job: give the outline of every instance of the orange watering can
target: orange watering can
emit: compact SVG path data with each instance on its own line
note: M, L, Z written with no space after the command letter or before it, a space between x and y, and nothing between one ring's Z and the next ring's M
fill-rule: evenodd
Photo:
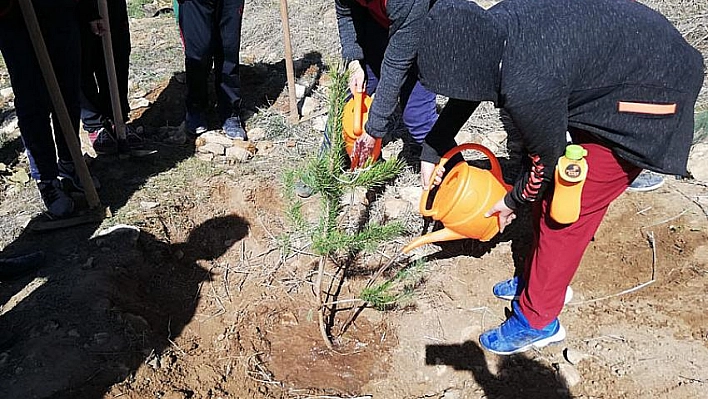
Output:
M343 108L343 136L347 153L351 158L351 169L353 169L360 163L357 155L352 155L354 144L364 131L364 126L368 117L368 113L372 102L372 98L363 92L355 92L352 97ZM379 158L381 151L381 139L377 139L372 156L374 160Z
M497 202L504 197L512 187L503 182L500 164L492 152L482 145L469 143L460 145L447 152L441 159L433 174L434 177L440 168L454 155L465 150L473 150L481 152L487 156L491 163L491 170L480 169L469 165L465 162L461 162L454 166L445 177L440 185L430 208L427 208L429 193L433 185L433 178L428 189L424 191L420 203L420 213L442 222L444 228L415 239L402 249L405 254L413 249L429 243L469 238L488 241L500 231L498 216L485 217L484 214Z

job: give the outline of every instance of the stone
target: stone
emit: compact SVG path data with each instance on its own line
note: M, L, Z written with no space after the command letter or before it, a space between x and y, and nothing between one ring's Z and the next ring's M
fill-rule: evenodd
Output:
M557 376L558 380L568 388L571 388L579 384L582 380L582 378L577 370L574 366L567 364L556 364L555 366L557 370Z
M131 225L121 224L117 224L117 225L101 230L95 234L92 238L98 240L98 245L101 245L107 238L114 238L119 241L124 242L129 242L133 245L135 245L140 235L141 230L137 227Z
M226 159L239 162L247 162L253 155L253 153L247 149L239 146L235 146L226 149Z
M708 182L708 162L706 162L708 155L708 143L701 143L694 145L691 151L688 162L688 169L695 179L705 182Z
M267 141L258 141L256 144L257 152L263 155L267 155L267 154L271 153L274 146L273 142L271 141L265 140Z
M8 88L1 89L0 92L0 98L7 100L13 97L14 97L14 93L12 87L6 87Z
M411 204L407 201L402 199L391 198L384 201L385 212L386 216L390 219L395 219L404 218L408 214L412 212Z
M146 201L141 201L140 204L140 208L144 210L147 210L156 208L159 204L158 202Z
M328 117L326 115L322 115L314 118L311 120L312 126L313 129L318 131L323 132L326 130L327 120Z
M213 143L205 143L204 145L197 148L197 151L201 153L207 153L212 154L216 156L224 155L226 149L225 148L222 144L211 142Z
M7 171L7 167L4 163L0 162L0 172L5 172Z
M397 188L398 197L408 202L414 206L414 207L418 207L422 194L422 188L415 186L407 186L405 187L401 187Z
M132 110L149 107L151 103L148 99L147 99L143 97L141 98L136 98L130 99L129 104L130 109Z
M314 113L319 107L319 101L316 99L312 97L306 97L303 102L301 110L301 115L304 117L308 116Z
M209 162L213 161L214 158L214 154L208 153L198 153L194 156L199 159L203 161Z
M233 146L233 140L220 133L218 133L215 131L208 131L198 137L195 141L195 145L199 147L208 143L214 143L219 144L227 148Z
M458 389L454 388L448 388L440 398L441 399L459 399L463 398L462 391Z
M295 87L296 97L298 98L302 98L305 94L307 87L304 85L300 84L296 84Z
M266 135L267 133L265 129L258 127L253 128L247 131L247 135L250 141L260 141L266 139Z

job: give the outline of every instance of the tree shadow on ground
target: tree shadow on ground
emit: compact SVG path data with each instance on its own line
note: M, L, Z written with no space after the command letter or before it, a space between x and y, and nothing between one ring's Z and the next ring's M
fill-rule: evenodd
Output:
M484 353L477 343L470 340L461 344L447 345L426 345L426 364L431 366L442 365L452 366L456 370L469 371L477 383L484 391L484 397L492 399L513 398L525 398L538 399L557 398L562 399L571 397L566 386L556 379L554 370L534 360L527 358L524 354L500 357L496 373L491 373Z
M0 284L0 297L3 305L0 314L0 393L12 388L17 395L2 395L7 398L32 396L21 394L21 384L9 383L23 376L27 377L26 393L34 385L44 393L33 396L65 398L98 397L92 394L84 394L84 385L92 392L104 390L128 374L114 371L117 367L132 372L140 363L132 360L139 358L144 361L146 354L119 346L119 350L112 349L112 336L105 338L103 329L91 319L98 313L114 314L112 299L97 300L91 295L78 299L63 289L84 281L84 269L104 256L120 261L127 257L123 252L96 246L91 239L101 223L95 222L66 229L40 233L28 227L0 253L0 264L6 259L41 253L43 259L37 271ZM195 149L194 137L181 144L168 144L160 140L160 128L167 126L178 126L184 115L184 83L176 74L152 93L151 105L134 118L133 123L144 128L147 148L157 150L155 154L143 157L98 156L90 166L91 173L102 183L99 194L102 204L109 207L114 215L120 211L137 191L153 177L173 169L181 162L193 156ZM256 107L267 107L284 88L285 68L283 61L275 64L262 64L261 72L250 66L242 66L244 101ZM176 286L194 286L197 277L203 280L207 275L191 266L172 275L166 275L152 266L161 264L159 250L154 262L150 255L138 262L143 268L129 272L131 265L121 266L111 278L130 280L137 275L149 280L158 276ZM107 368L97 363L92 363L92 375L86 375L85 354L86 349L92 362L100 358L113 359L125 366ZM147 295L156 300L153 313L169 313L173 304L156 297L166 293L151 292ZM182 319L171 323L171 337L175 336L190 319L180 312ZM153 326L150 317L143 317L159 337L167 337L164 326ZM99 280L94 283L97 291L110 288L110 281ZM300 65L318 62L318 56L312 56ZM28 345L32 341L51 338L55 341ZM168 287L167 292L183 299L182 294ZM74 344L77 338L87 340L84 347ZM144 334L146 342L156 338L148 332ZM14 147L3 146L11 155ZM260 84L255 79L256 74L264 79ZM94 344L102 348L95 352L91 350ZM34 217L31 225L44 216ZM73 330L82 331L78 338ZM190 244L190 251L196 250L194 245ZM148 242L156 242L154 238L148 238Z
M47 281L13 308L4 310L0 322L2 337L0 348L2 366L0 373L0 389L6 398L38 397L59 399L100 397L114 384L130 376L146 361L166 367L195 347L180 347L173 343L193 317L199 300L202 284L211 280L210 264L248 234L249 223L235 214L207 220L191 231L185 243L168 244L145 232L132 228L123 228L91 240L83 247L79 258L86 259L80 266L60 271L50 267L39 272L39 277Z

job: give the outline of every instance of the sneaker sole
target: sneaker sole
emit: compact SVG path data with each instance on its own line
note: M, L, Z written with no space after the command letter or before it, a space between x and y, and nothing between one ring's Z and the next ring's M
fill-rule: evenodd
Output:
M646 192L655 190L663 186L665 182L663 179L660 183L652 186L642 187L635 188L630 186L626 189L626 191L631 192Z
M505 352L493 350L486 347L482 346L487 351L500 355L508 355L525 352L532 348L540 349L551 344L556 343L562 341L566 338L566 331L561 324L558 331L553 335L549 337L536 341L525 346L512 351Z
M564 305L568 304L572 300L574 293L571 287L569 286L568 286L566 291L566 295L564 301ZM509 301L515 300L519 300L520 296L503 296L495 295L497 298Z

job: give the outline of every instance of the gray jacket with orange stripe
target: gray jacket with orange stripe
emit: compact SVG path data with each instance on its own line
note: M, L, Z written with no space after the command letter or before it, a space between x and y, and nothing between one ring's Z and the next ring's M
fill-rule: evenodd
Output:
M587 131L621 157L640 167L668 174L685 175L687 160L694 132L694 106L704 78L703 58L662 15L641 4L628 0L505 0L487 11L466 0L439 0L426 18L418 60L422 83L435 92L469 102L451 101L450 106L471 113L477 101L493 101L508 112L536 166L518 182L506 202L513 207L520 203L533 201L540 196L543 188L528 190L528 185L540 179L545 187L552 178L554 165L566 146L566 131L574 128ZM438 124L428 136L422 159L432 161L454 143L449 137L457 132L442 116ZM454 119L461 119L458 111Z

